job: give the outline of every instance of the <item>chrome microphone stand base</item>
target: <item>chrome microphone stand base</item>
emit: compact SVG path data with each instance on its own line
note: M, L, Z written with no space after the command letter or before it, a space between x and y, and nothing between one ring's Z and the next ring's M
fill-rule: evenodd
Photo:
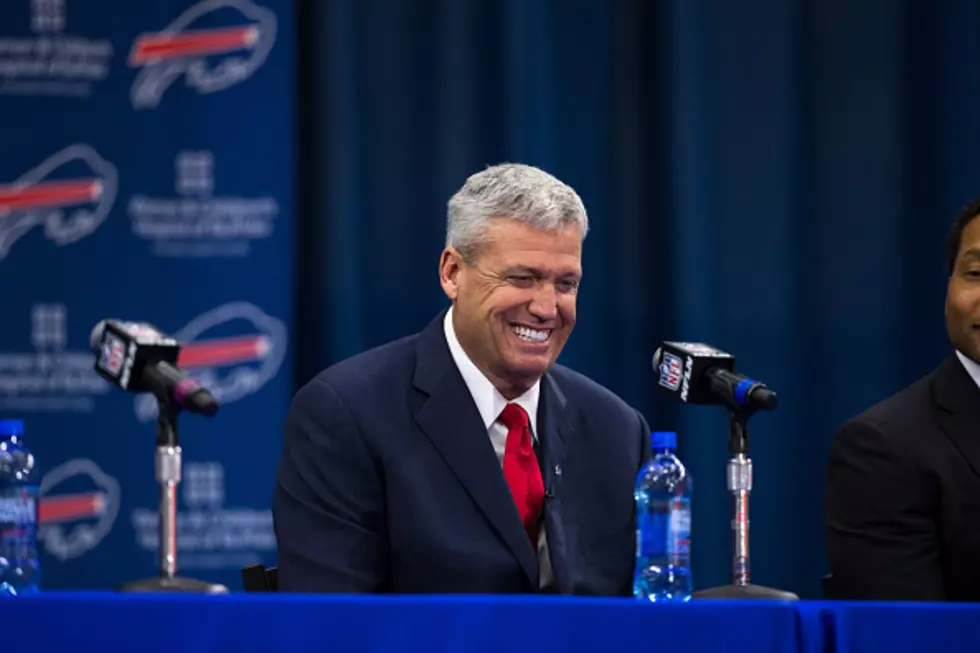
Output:
M141 593L172 592L216 594L229 594L228 588L223 585L194 579L179 577L163 578L157 577L144 579L127 583L115 589L120 592Z
M748 584L746 585L733 585L721 586L697 591L692 594L692 599L759 599L796 601L800 598L792 592L758 585Z

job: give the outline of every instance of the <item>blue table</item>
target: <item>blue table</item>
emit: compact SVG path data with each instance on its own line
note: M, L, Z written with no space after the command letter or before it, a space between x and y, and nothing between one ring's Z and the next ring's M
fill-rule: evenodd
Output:
M386 653L405 651L471 653L518 651L522 653L566 653L584 651L647 653L701 651L716 653L727 651L806 653L976 651L980 626L980 605L863 604L819 602L697 601L684 605L651 605L624 599L453 596L427 597L310 596L263 594L237 594L228 596L124 595L109 593L48 593L43 595L0 600L0 624L26 638L25 650L82 653L291 653L295 651L358 651Z
M980 604L900 603L802 602L796 608L800 618L804 645L801 653L857 653L870 652L893 653L946 653L954 651L970 652L980 650Z
M773 653L796 650L797 624L792 604L708 603L669 606L644 604L627 599L482 597L348 597L241 594L225 596L117 595L106 593L51 593L41 596L0 600L0 620L5 626L14 622L27 639L23 650L82 653L288 653L303 651L345 651L451 653L550 653L584 651L646 653L702 650L707 652L742 651Z

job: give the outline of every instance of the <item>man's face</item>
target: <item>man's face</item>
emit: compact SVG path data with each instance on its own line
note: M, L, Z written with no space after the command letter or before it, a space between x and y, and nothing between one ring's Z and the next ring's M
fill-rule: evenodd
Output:
M973 219L963 231L962 239L953 272L948 283L946 303L946 319L948 335L954 347L969 358L980 363L980 217Z
M498 218L493 221L472 261L466 263L456 249L448 248L443 252L440 267L441 282L446 293L454 302L454 328L461 344L475 364L508 399L519 396L549 369L559 355L575 323L578 285L582 275L581 260L581 236L577 226L569 225L557 232L541 231L510 219Z

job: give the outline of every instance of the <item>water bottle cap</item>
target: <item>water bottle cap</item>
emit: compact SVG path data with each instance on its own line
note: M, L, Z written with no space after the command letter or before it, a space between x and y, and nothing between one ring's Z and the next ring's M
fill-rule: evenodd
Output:
M653 449L676 449L676 432L667 432L659 431L657 432L653 432L651 440Z
M23 420L13 419L8 419L6 420L0 420L0 436L5 436L22 435L24 432Z

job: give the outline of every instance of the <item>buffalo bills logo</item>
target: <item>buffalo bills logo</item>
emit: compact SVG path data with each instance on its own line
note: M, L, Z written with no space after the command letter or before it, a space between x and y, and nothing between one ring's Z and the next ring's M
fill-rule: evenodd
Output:
M168 88L183 74L187 86L202 94L208 94L224 90L249 78L265 61L275 41L277 26L276 16L273 12L248 0L206 0L188 9L162 31L138 35L129 57L129 66L141 68L131 89L131 100L135 109L156 108ZM230 24L226 18L217 26L211 26L212 21L219 19L219 10L234 9L242 16Z
M60 247L75 242L93 233L107 219L115 199L117 190L117 172L115 167L100 156L91 146L76 143L56 153L12 183L0 184L0 262L6 257L14 244L34 227L43 227L44 236Z
M43 478L40 489L38 537L49 554L62 561L78 557L95 548L110 532L120 507L120 486L116 479L104 473L93 460L75 459L66 462L49 471Z

